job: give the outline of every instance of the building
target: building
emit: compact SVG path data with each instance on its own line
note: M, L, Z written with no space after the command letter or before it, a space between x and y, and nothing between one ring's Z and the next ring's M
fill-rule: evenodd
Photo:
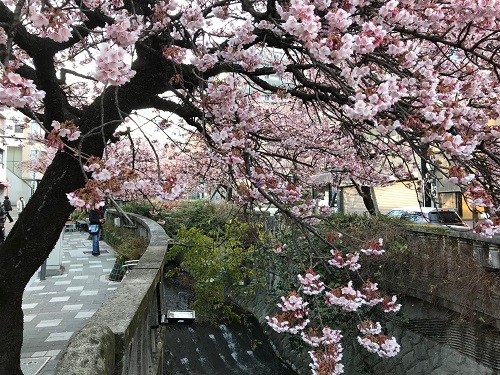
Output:
M26 201L31 197L42 175L33 171L22 171L19 167L19 162L31 160L35 159L45 148L43 144L39 142L25 142L30 138L30 134L42 134L43 130L37 122L28 120L23 120L19 113L12 111L4 110L0 112L0 136L2 139L0 146L0 194L2 201L4 196L9 196L14 206L19 198L23 196Z

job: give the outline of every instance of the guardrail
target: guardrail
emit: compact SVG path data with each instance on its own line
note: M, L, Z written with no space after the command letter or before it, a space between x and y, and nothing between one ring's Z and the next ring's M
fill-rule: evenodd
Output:
M57 365L56 375L84 374L101 375L163 375L163 358L165 338L165 329L161 324L162 307L165 306L162 280L165 257L169 242L163 228L152 220L133 214L129 214L136 225L135 232L149 241L149 245L138 263L127 275L113 294L97 311L85 326L72 337L65 352ZM108 220L112 220L119 214L109 209L106 214Z

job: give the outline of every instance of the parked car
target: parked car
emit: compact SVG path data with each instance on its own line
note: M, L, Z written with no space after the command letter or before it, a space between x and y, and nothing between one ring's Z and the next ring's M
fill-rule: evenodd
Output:
M453 226L468 227L459 216L456 209L452 208L419 207L407 207L403 208L397 208L393 209L387 213L387 216L411 221L415 223L441 225Z

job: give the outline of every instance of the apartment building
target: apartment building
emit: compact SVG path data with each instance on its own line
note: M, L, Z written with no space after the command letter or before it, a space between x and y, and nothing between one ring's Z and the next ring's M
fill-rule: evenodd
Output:
M0 197L3 201L3 196L9 196L13 204L22 196L27 200L31 197L40 180L42 175L33 171L26 171L19 168L20 161L34 160L44 149L44 144L38 143L26 142L32 133L41 134L42 130L39 124L34 121L25 120L19 113L3 109L0 113Z

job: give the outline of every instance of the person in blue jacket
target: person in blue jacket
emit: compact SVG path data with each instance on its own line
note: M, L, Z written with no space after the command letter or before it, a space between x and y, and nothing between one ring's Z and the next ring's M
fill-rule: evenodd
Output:
M104 210L100 208L95 210L95 208L89 211L89 224L90 222L89 229L93 224L97 225L97 231L90 233L92 237L92 256L96 256L100 255L99 245L99 241L102 228L102 224L105 222L104 215Z

